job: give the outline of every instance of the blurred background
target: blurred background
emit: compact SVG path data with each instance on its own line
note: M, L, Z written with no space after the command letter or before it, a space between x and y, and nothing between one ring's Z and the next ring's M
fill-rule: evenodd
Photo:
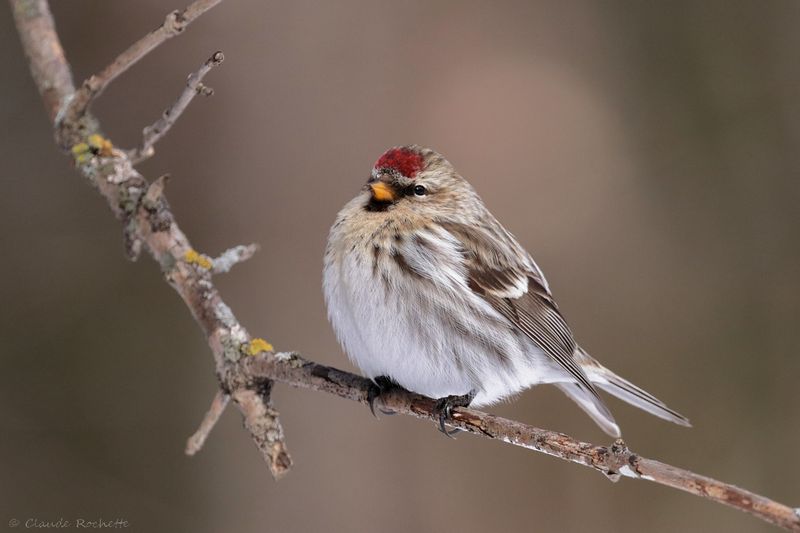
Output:
M150 179L170 172L168 196L179 221L198 249L212 256L237 243L259 242L262 252L217 281L225 299L252 333L325 364L353 370L328 327L321 292L321 259L329 226L339 208L361 188L375 159L389 146L414 142L439 149L476 187L490 208L537 258L581 344L607 365L690 417L695 428L681 429L609 398L630 448L642 454L725 480L792 505L800 505L800 357L800 148L800 3L791 0L678 2L350 1L338 2L225 2L115 82L95 107L114 145L131 147L181 90L187 74L219 48L227 58L205 81L217 91L211 99L197 99L141 170ZM429 424L403 417L373 418L364 406L326 395L276 386L275 396L296 466L284 481L274 482L232 408L197 457L187 459L182 450L216 392L212 358L195 323L147 256L134 265L123 258L120 228L99 196L80 179L56 148L6 6L0 8L0 56L6 72L0 85L0 184L0 525L11 519L125 518L133 531L341 532L474 531L769 531L768 527L744 514L653 484L628 480L613 485L596 472L535 453L474 437L444 438ZM74 0L52 3L63 42L78 81L97 71L181 3ZM540 387L490 411L602 444L610 440L555 388Z

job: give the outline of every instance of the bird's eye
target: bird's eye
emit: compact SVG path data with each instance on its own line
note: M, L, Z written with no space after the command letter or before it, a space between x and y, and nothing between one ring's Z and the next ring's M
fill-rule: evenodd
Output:
M427 194L427 190L424 186L420 185L416 185L413 189L413 193L417 196L423 196Z

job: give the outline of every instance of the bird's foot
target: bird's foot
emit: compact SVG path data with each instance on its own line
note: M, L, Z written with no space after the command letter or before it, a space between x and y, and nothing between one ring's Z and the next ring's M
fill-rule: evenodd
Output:
M384 393L393 388L401 388L387 376L377 376L370 381L367 397L368 404L371 412L378 419L375 409L375 400L379 398ZM380 412L386 415L392 415L396 414L395 412L387 409L377 408Z
M448 432L445 426L445 422L452 417L452 410L456 407L468 407L476 396L477 391L472 389L468 394L462 395L453 395L441 398L437 400L433 410L438 414L439 426L439 430L445 435L452 438L456 434L463 430L457 428Z

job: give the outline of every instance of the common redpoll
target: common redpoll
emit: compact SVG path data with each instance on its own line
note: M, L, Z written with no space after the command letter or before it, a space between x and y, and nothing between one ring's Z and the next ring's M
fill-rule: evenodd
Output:
M618 438L621 431L594 386L667 421L689 426L688 420L648 393L607 369L577 345L539 267L511 234L490 213L469 183L438 152L415 145L391 148L378 159L362 192L340 211L330 231L324 262L324 290L329 318L341 344L353 362L381 388L391 383L438 400L441 428L454 407L488 405L542 382L555 385L574 401L608 434Z

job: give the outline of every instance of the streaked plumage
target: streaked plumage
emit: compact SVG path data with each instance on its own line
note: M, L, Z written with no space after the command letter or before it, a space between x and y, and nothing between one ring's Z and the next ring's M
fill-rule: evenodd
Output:
M330 232L324 263L324 290L330 321L347 354L368 378L386 376L405 388L434 398L475 393L473 406L491 404L541 382L555 384L592 417L609 435L620 436L619 428L595 389L595 385L618 397L657 416L685 426L689 421L644 391L606 369L579 347L553 298L544 275L531 257L488 211L475 191L440 154L417 145L390 149L378 161L364 190L341 210Z

